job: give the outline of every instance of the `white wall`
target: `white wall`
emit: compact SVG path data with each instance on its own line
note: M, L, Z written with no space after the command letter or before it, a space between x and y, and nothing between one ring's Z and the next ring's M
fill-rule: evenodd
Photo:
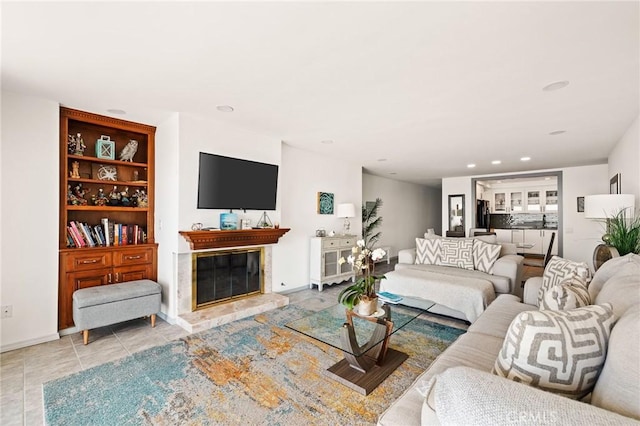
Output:
M382 233L378 246L391 246L391 257L396 256L399 249L415 247L415 238L423 235L428 228L434 228L438 234L441 229L441 189L399 181L364 173L362 184L362 196L363 202L372 201L380 197L383 201L383 205L380 210L380 216L384 219L379 229Z
M360 165L327 157L283 144L280 177L279 196L282 208L282 226L292 228L278 243L278 256L274 256L274 268L273 291L286 291L308 287L309 283L309 238L315 235L315 229L323 228L328 232L332 230L341 233L344 221L334 215L317 215L316 206L317 192L330 192L334 194L335 205L342 203L352 203L358 208L362 202L362 171ZM361 235L361 217L358 215L350 221L352 234Z
M179 205L176 201L179 193L178 167L179 149L179 135L180 127L179 114L175 113L164 122L157 126L155 138L156 143L155 150L155 216L154 220L155 230L155 241L159 244L158 255L158 281L162 287L162 305L161 309L166 319L170 320L177 314L177 270L173 253L177 252L180 238L177 232L179 228Z
M621 185L622 193L635 195L635 200L636 210L640 209L640 115L627 130L624 135L611 152L608 159L608 176L613 177L616 173L621 173Z
M598 243L603 232L600 223L584 218L584 213L577 213L577 197L606 192L608 189L607 164L566 168L554 170L538 170L529 172L513 173L504 173L511 175L562 171L562 256L569 259L585 262L592 266L592 256L593 250ZM471 199L471 182L473 175L464 177L444 178L442 184L442 222L443 230L447 230L447 195L452 194L465 194L465 229L467 233L473 218L474 200ZM474 177L481 178L499 175L483 175Z
M59 190L59 105L55 102L3 91L1 118L2 123L1 164L1 206L0 304L13 306L13 318L1 319L0 352L59 338L57 329Z

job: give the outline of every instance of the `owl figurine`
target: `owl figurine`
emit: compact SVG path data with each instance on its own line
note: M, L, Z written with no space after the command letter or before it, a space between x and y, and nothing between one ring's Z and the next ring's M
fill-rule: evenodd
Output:
M121 152L119 156L120 160L132 162L133 158L137 151L138 146L138 142L135 140L130 140L129 142L124 148Z

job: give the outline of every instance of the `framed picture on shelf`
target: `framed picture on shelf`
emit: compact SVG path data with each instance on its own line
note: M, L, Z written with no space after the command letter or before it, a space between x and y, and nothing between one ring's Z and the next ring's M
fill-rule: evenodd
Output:
M620 181L621 176L620 173L615 174L610 180L610 194L621 194L621 185Z
M117 181L118 179L117 167L112 165L106 165L92 164L92 173L93 179L108 181Z

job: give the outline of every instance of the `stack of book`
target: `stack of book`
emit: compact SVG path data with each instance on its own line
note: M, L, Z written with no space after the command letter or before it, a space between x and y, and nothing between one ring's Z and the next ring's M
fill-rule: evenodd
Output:
M401 296L388 292L379 292L378 295L379 300L383 301L383 302L392 304L396 304L400 303L403 299Z
M67 230L67 247L77 248L101 246L114 246L145 243L147 239L146 233L142 227L138 225L131 225L115 223L110 222L107 218L103 218L100 225L91 225L76 221L70 221Z

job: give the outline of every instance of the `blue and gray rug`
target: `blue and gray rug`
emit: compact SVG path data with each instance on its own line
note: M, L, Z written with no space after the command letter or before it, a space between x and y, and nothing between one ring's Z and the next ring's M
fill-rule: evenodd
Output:
M418 319L392 336L391 346L408 354L409 358L371 394L365 397L325 376L324 371L342 358L340 351L285 328L284 324L310 313L296 306L289 306L215 328L44 384L45 421L51 425L183 425L294 425L317 424L340 425L375 424L377 418L430 364L432 360L465 331Z

